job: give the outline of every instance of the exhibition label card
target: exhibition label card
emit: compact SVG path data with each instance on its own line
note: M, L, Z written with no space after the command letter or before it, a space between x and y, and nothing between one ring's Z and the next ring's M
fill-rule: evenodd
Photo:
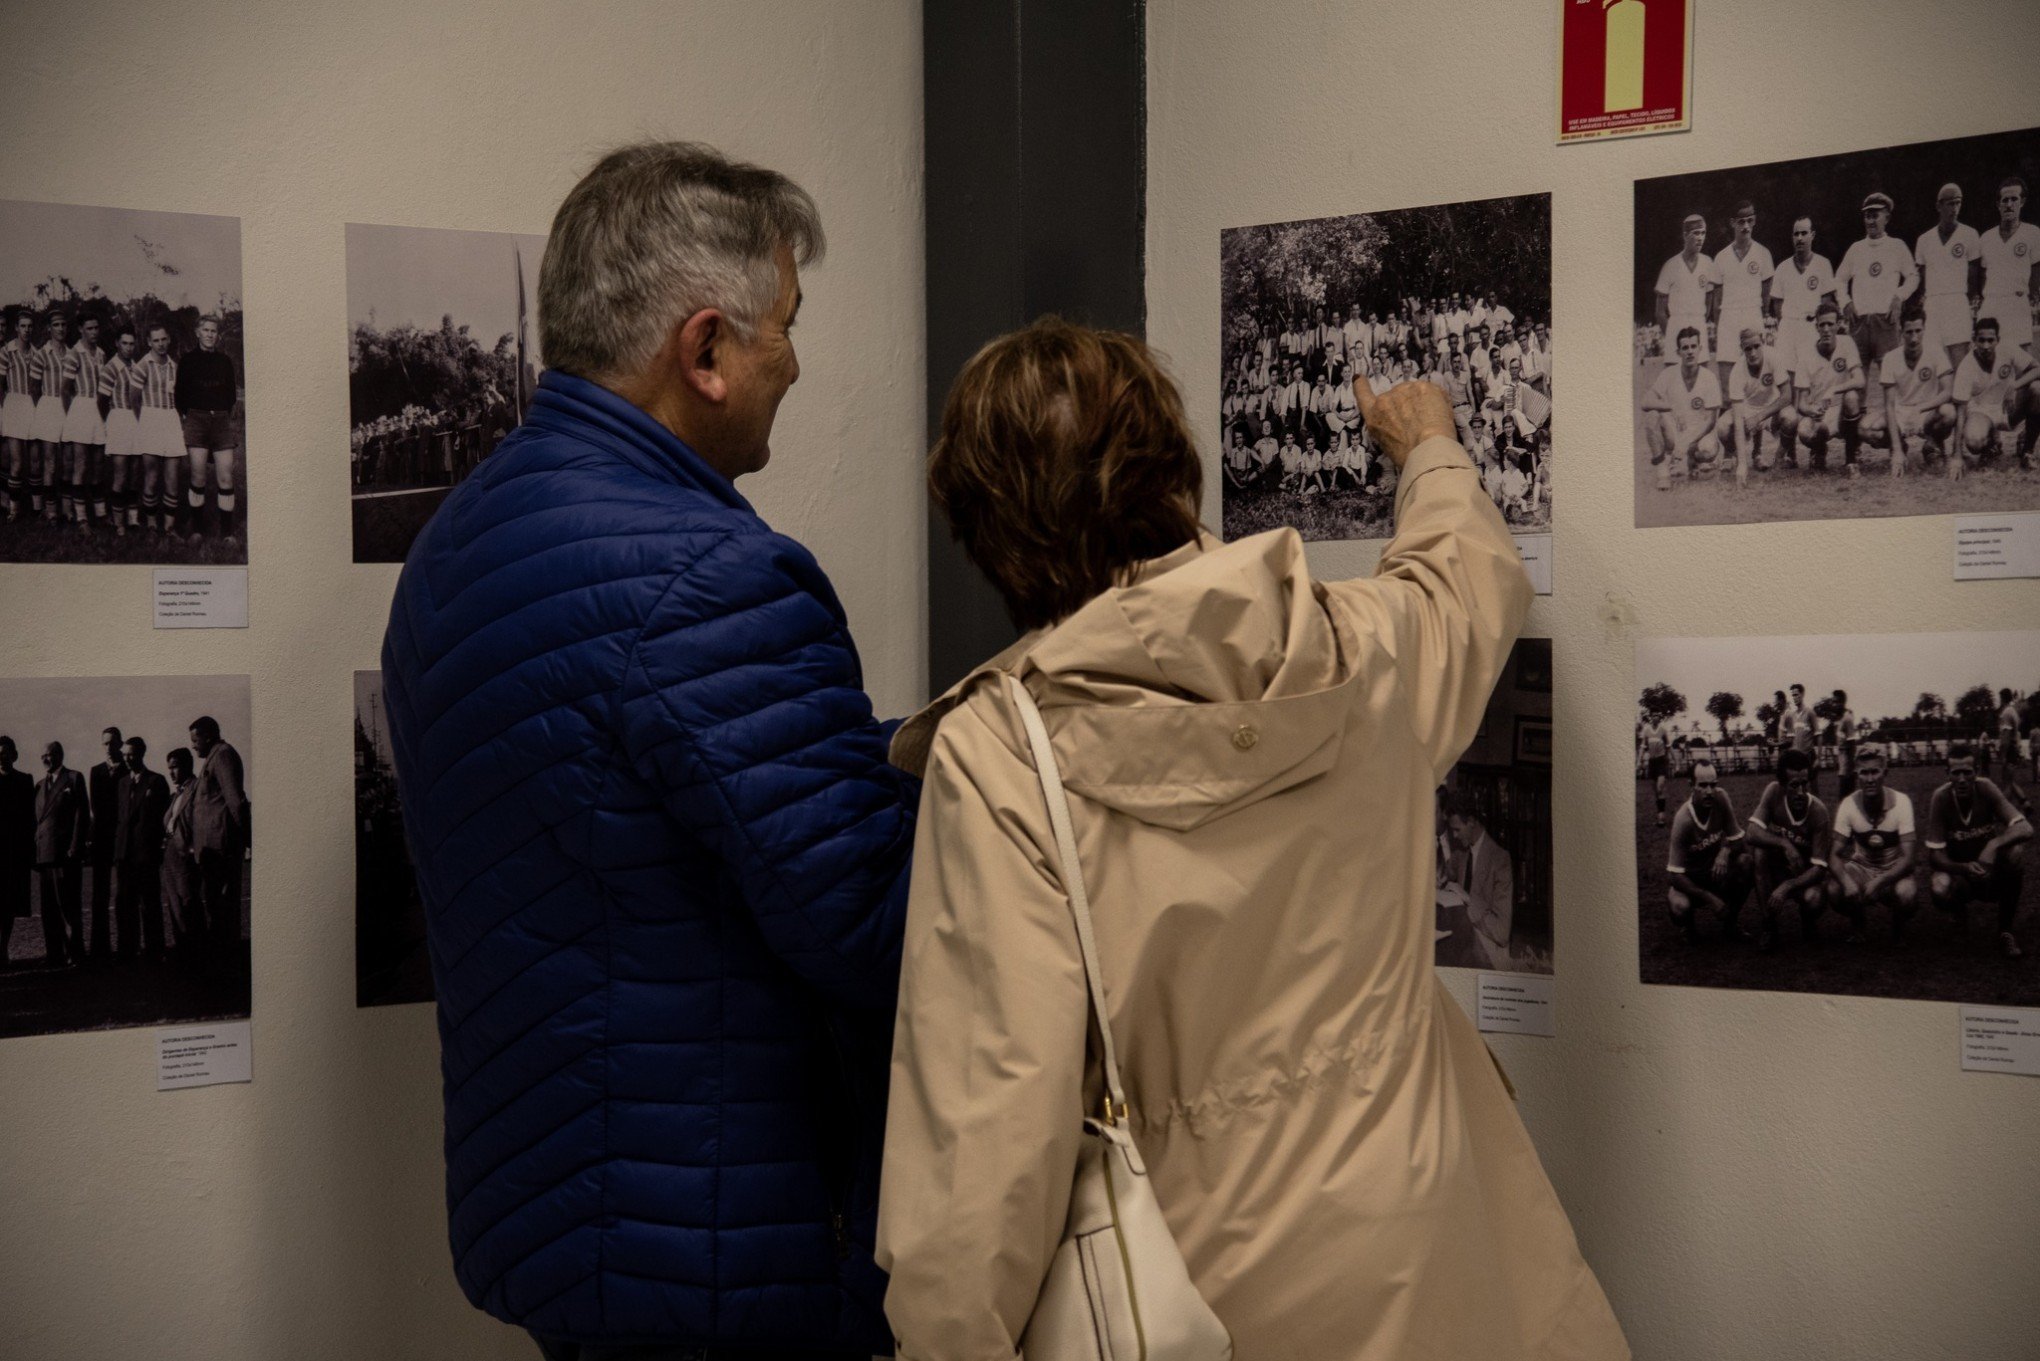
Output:
M229 1083L243 1083L252 1081L251 1024L247 1019L180 1027L158 1031L157 1091Z
M1560 20L1557 142L1562 143L1686 130L1691 124L1692 31L1694 0L1559 0Z
M2007 1073L2040 1076L2040 1009L1964 1006L1960 1008L1961 1028L1961 1066L1963 1070Z
M1480 972L1478 976L1477 1024L1479 1031L1555 1037L1555 979L1547 975Z
M1956 518L1954 580L1970 580L2040 577L2040 512L1961 516Z
M159 628L248 628L248 572L246 568L179 568L157 568L154 573L154 627Z
M1552 592L1552 535L1548 534L1514 535L1515 543L1533 587L1534 594L1549 596Z

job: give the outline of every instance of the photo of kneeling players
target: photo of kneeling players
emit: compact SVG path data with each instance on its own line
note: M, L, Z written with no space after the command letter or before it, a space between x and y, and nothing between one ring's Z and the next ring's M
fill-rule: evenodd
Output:
M2040 233L2031 199L2040 177L2040 130L2026 130L1640 180L1635 183L1632 356L1635 524L1644 527L2039 509L2040 365L2035 365L2035 305L2040 293Z
M1643 982L2040 1006L2040 876L2030 875L2036 791L2040 791L2040 632L1649 640L1637 644L1636 815L1640 975Z

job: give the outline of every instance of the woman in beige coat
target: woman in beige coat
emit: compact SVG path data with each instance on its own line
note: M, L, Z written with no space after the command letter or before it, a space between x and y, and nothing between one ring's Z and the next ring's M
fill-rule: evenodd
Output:
M1401 468L1396 533L1370 580L1317 582L1288 528L1222 545L1196 528L1201 473L1175 389L1138 340L1048 321L986 347L957 381L931 463L931 485L964 545L1029 632L901 729L893 760L925 777L898 1016L878 1243L900 1355L910 1361L1005 1361L1016 1354L1068 1211L1082 1116L1099 1102L1080 955L1041 787L1002 671L1024 682L1041 707L1069 793L1135 1139L1196 1286L1231 1332L1238 1361L1621 1358L1629 1352L1482 1041L1433 972L1433 791L1473 734L1531 597L1513 542L1459 445L1444 396L1425 384L1355 392L1370 429Z

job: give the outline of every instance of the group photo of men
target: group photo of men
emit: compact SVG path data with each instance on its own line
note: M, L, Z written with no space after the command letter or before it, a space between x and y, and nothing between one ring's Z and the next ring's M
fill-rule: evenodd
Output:
M249 1008L249 869L252 853L248 683L246 677L0 679L0 1037L246 1016Z
M2040 633L1799 638L1652 640L1638 645L1637 796L1640 956L1643 981L2026 1005L2039 1001L2040 883L2028 871L2040 767Z
M80 563L246 563L245 408L238 219L8 201L0 203L0 544L0 561Z
M1308 539L1381 539L1391 534L1396 470L1375 448L1358 415L1353 383L1364 379L1375 393L1416 378L1435 382L1450 395L1460 438L1480 468L1484 486L1516 533L1546 533L1551 522L1550 196L1533 195L1226 230L1221 239L1223 365L1220 446L1222 520L1227 540L1288 524Z
M534 310L545 236L350 223L346 225L350 418L349 474L355 562L402 562L419 529L453 487L463 481L525 416L541 367Z
M1633 409L1636 523L1642 527L2040 508L2040 478L2032 454L2040 433L2040 369L2034 357L2035 305L2040 299L2040 226L2029 220L2040 164L2040 129L1635 182Z

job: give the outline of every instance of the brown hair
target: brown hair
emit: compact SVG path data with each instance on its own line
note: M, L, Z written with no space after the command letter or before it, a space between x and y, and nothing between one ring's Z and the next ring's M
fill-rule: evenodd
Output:
M930 461L929 488L969 558L991 579L1019 628L1030 629L1057 622L1112 585L1122 584L1129 567L1178 548L1197 535L1202 470L1177 389L1144 342L1130 335L1076 325L1051 316L989 343L967 363L948 396Z

